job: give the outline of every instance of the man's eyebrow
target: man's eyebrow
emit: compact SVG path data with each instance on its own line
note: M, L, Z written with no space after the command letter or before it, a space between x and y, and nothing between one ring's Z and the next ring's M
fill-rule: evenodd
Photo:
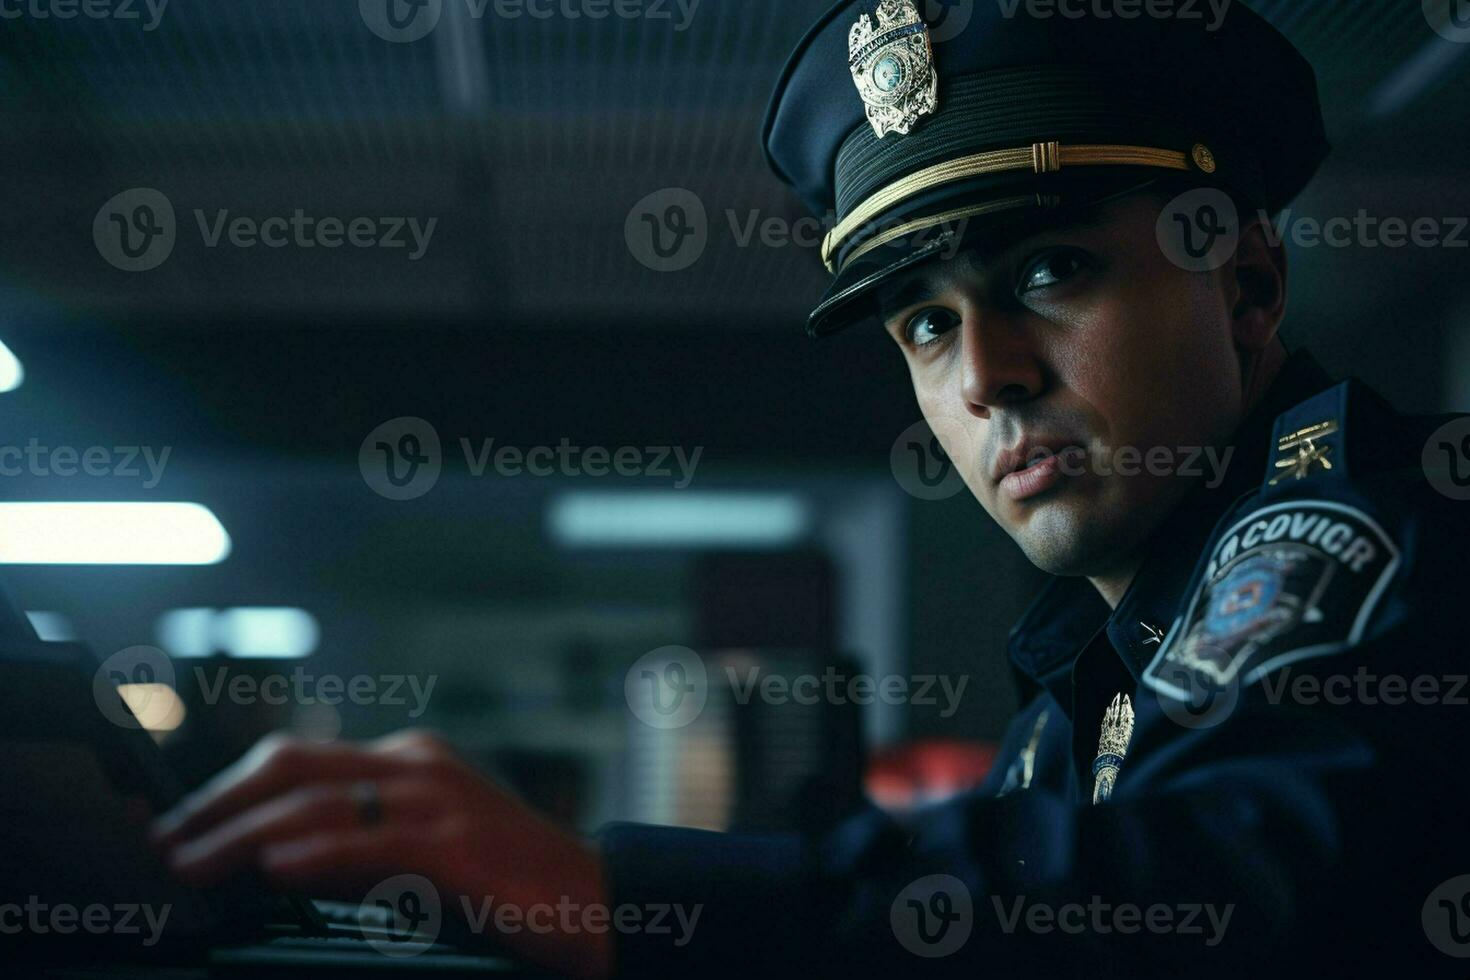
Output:
M1032 240L1046 235L1096 230L1108 224L1097 206L1072 213L1051 222L1043 220L1027 227L1014 229L1010 234L1001 233L996 239L973 245L963 250L957 258L967 256L974 270L983 271L993 268L1008 251L1022 249ZM895 311L934 300L941 290L937 270L930 268L909 275L879 288L875 300L880 318L885 322Z
M913 305L930 301L938 295L939 290L932 274L914 274L879 289L876 299L880 317L885 321L896 311Z

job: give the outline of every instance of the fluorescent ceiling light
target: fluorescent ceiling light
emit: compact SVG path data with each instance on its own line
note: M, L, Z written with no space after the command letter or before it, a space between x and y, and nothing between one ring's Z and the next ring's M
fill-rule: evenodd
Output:
M22 364L9 348L0 341L0 393L10 392L20 387L24 380L25 374Z
M320 628L315 618L306 610L286 607L241 607L221 610L206 608L188 608L172 610L160 616L156 627L159 642L171 655L179 657L205 657L218 654L241 658L302 658L316 651L320 638Z
M766 547L790 544L807 534L812 520L805 500L791 494L723 493L673 491L629 493L565 493L552 501L548 514L548 530L553 540L562 545L590 547L640 546L645 547L738 546Z
M67 502L21 503L0 503L0 564L137 565L209 565L223 561L231 551L230 537L211 510L197 503Z
M40 640L44 642L71 642L77 640L78 636L74 627L67 617L59 613L50 611L27 611L25 614Z

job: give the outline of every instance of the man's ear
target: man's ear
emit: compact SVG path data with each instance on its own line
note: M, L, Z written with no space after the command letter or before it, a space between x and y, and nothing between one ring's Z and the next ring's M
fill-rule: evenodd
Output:
M1287 261L1284 247L1265 216L1258 216L1244 225L1233 260L1223 268L1233 276L1233 282L1226 284L1227 293L1232 299L1232 328L1235 344L1245 355L1263 352L1275 337L1285 314L1287 290Z

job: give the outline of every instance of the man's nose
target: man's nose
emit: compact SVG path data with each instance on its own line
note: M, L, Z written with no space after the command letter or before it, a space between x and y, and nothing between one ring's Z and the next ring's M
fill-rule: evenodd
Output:
M963 392L967 410L977 417L988 418L992 410L1032 399L1040 395L1044 382L1044 371L1032 332L1026 324L1000 313L972 309L966 311L961 325Z

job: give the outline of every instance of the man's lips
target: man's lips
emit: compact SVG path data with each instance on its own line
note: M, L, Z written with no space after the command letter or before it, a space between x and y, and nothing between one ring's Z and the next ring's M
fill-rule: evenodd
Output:
M995 481L999 482L1010 475L1041 464L1054 457L1064 456L1064 462L1075 463L1086 451L1081 441L1061 437L1026 441L1002 451L997 457L992 474Z
M1015 501L1025 500L1053 487L1066 475L1063 464L1074 465L1085 455L1085 449L1078 441L1061 438L1028 441L1002 452L997 459L994 474L1002 492Z

